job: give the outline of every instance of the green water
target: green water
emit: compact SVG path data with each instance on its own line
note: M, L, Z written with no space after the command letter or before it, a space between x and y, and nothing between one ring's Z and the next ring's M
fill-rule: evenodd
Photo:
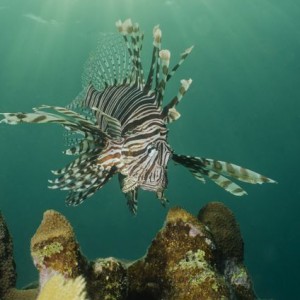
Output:
M232 196L211 183L203 185L195 180L181 167L170 164L168 196L171 206L182 206L195 215L207 201L220 200L233 210L240 224L245 243L246 264L252 276L256 292L261 298L278 299L297 299L299 279L300 202L299 181L300 125L300 69L299 50L300 2L293 0L128 0L124 1L110 0L0 0L0 112L28 111L39 104L67 105L80 91L83 66L88 54L95 46L101 34L115 31L114 22L129 17L138 22L145 33L144 58L148 63L151 50L153 25L159 24L163 32L163 47L171 50L173 63L183 50L195 44L193 52L168 87L167 98L177 93L180 78L193 78L193 84L179 107L182 118L170 126L169 144L179 153L208 157L237 163L262 173L278 181L279 185L243 186L250 194L242 199ZM143 255L152 239L163 223L167 210L161 207L153 193L140 192L138 214L135 218L130 214L116 180L111 181L91 199L77 208L66 207L64 203L65 192L47 190L47 179L51 178L50 170L62 167L69 160L60 153L64 148L61 128L53 125L35 125L14 126L0 125L0 207L13 235L19 287L38 278L29 253L30 239L41 220L43 212L50 208L60 211L71 221L83 251L89 258L112 256L134 259Z

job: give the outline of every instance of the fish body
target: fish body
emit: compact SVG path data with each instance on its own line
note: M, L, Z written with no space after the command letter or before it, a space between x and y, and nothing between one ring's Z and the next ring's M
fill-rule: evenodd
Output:
M155 92L146 92L141 88L134 86L123 85L115 87L113 97L118 99L116 102L120 108L115 108L111 111L107 111L107 107L103 104L109 103L112 95L108 96L98 92L90 85L85 102L87 106L96 107L96 115L98 112L99 127L111 134L110 140L111 144L102 152L105 153L104 158L111 153L111 148L115 147L118 151L116 153L117 168L119 173L124 176L122 187L123 192L127 192L138 187L153 191L158 191L165 188L165 170L171 153L171 149L167 143L167 128L165 122L162 117L162 111L157 105L157 101ZM109 114L110 117L115 118L115 125L117 122L117 129L110 128L103 116L102 111ZM120 97L114 95L122 94Z
M251 170L230 163L199 157L180 155L173 151L167 141L168 124L181 118L176 108L192 83L191 79L181 79L178 93L163 107L163 102L166 85L192 50L192 46L185 50L173 68L169 68L171 54L169 50L161 48L162 33L158 25L153 28L153 48L150 68L146 79L142 65L141 54L144 36L137 23L133 24L129 18L124 22L118 21L116 25L119 32L118 38L109 34L88 60L83 78L84 84L83 92L67 107L50 106L44 105L35 109L30 113L0 113L0 122L9 124L30 123L54 123L62 125L68 132L67 140L70 147L64 154L78 156L64 168L52 172L58 177L50 182L51 188L69 191L66 201L68 205L78 205L91 196L116 174L118 174L121 188L127 199L127 204L132 212L136 214L138 192L139 188L157 193L158 198L164 206L167 201L164 194L168 184L167 173L167 165L170 160L187 168L197 180L205 182L205 178L209 178L227 191L239 197L247 193L229 178L251 183L276 182Z

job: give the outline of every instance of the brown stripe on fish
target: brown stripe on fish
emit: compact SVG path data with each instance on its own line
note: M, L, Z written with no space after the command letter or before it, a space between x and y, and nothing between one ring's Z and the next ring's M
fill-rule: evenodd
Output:
M30 121L33 123L38 123L43 121L47 119L48 118L44 115L41 115L37 117Z
M235 169L232 165L231 163L226 162L225 167L226 165L226 170L230 175L234 175L235 173Z
M215 160L213 160L213 166L216 170L221 171L222 169L222 165L219 161Z

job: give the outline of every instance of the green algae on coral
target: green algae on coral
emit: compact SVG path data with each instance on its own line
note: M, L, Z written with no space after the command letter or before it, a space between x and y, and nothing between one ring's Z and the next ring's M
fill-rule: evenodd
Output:
M180 261L179 260L178 266L174 268L174 270L185 269L185 270L192 269L197 269L198 270L197 274L189 279L189 283L193 285L199 285L203 284L206 280L213 280L216 272L212 268L205 260L205 252L200 249L199 248L196 252L188 251L185 258ZM218 284L215 282L211 282L212 286L211 286L213 290L218 291Z
M42 221L31 240L31 254L35 265L40 272L41 284L46 281L53 272L61 274L67 278L75 278L83 274L84 270L87 266L85 259L81 253L72 226L62 214L53 210L49 210L44 213Z
M159 231L148 250L145 258L130 266L128 270L130 279L129 284L129 292L136 297L132 299L142 299L143 297L149 299L183 300L202 299L229 299L230 292L227 287L224 279L213 266L216 259L213 237L203 224L199 222L196 218L181 208L174 208L169 211L164 227Z
M63 251L64 248L61 243L57 242L53 242L47 245L46 245L40 249L33 251L33 255L35 256L38 261L38 262L42 263L45 257L50 257L55 254L57 254Z
M201 294L200 289L205 290L209 286L211 290L209 297L213 297L213 294L219 295L220 299L228 299L228 291L225 290L225 295L220 294L224 291L225 282L223 278L219 275L215 268L210 265L205 259L205 253L202 249L198 249L194 252L190 250L187 252L185 257L179 261L178 265L173 268L171 272L178 273L186 273L187 283L190 288L194 288L199 289L198 296L202 295Z

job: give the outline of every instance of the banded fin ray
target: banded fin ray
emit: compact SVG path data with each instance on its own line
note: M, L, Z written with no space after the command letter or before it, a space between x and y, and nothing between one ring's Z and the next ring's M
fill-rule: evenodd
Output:
M198 157L193 157L184 155L180 155L173 153L172 159L177 163L182 165L186 167L193 175L197 179L205 183L205 175L221 187L232 194L237 196L241 196L247 194L241 187L226 177L231 177L241 181L253 184L271 183L275 183L275 181L251 170L247 169L231 163Z
M113 169L104 177L99 177L98 175L96 182L87 188L80 190L71 190L68 194L65 201L68 206L77 206L82 203L82 202L96 193L99 189L103 187L105 183L111 179L114 174L114 170Z
M179 61L172 69L168 74L167 79L167 81L169 81L175 73L177 70L185 60L187 57L192 51L194 47L195 46L192 46L188 48L180 55L180 59Z
M70 190L73 192L80 192L88 190L94 187L100 188L105 181L107 176L109 173L107 170L105 173L103 169L100 173L96 168L90 167L88 168L75 170L73 174L71 175L68 173L65 175L52 181L50 179L49 181L52 185L48 188L55 189L66 190Z
M85 154L80 156L66 167L63 169L53 172L54 174L60 176L54 180L49 180L50 185L49 188L53 189L70 190L66 200L67 205L75 206L80 204L87 198L91 196L98 190L110 179L117 169L114 164L110 164L106 163L102 164L98 164L98 160L101 155L99 150L94 152L94 153L90 155Z
M95 136L100 136L104 138L108 138L107 134L99 129L93 121L88 119L84 116L74 111L68 109L64 107L54 106L43 105L33 109L36 113L47 116L53 116L59 118L65 121L57 122L62 124L68 130L73 130L84 133L89 133ZM42 110L53 110L55 113L51 113ZM68 128L68 124L70 125Z
M169 72L168 68L170 60L170 51L166 49L161 50L161 41L162 33L158 25L153 28L153 50L151 64L147 79L145 84L143 68L141 62L141 52L143 36L137 23L133 23L129 18L123 22L117 21L116 26L125 42L121 47L119 39L112 38L108 42L106 36L94 55L92 55L85 75L84 75L87 93L83 105L91 108L95 107L104 113L114 118L119 120L122 126L141 104L143 98L147 98L160 109L164 97L164 93L167 81L171 79L179 67L190 53L193 47L188 48L181 54L179 62ZM168 106L165 110L167 115L173 120L178 118L179 114L175 112L174 106L178 104L192 80L183 80L175 102L173 101L172 107ZM96 112L96 116L100 127L105 132L107 125L104 115ZM107 79L100 76L110 75ZM183 86L183 81L189 84ZM108 43L109 49L106 48ZM119 63L123 60L124 63Z
M68 130L73 130L82 133L87 132L91 133L95 136L103 138L109 137L103 132L94 124L90 121L81 116L75 112L67 109L63 107L42 105L44 106L33 109L34 113L25 113L21 112L15 113L0 113L0 117L2 116L0 123L6 123L11 125L15 125L21 123L38 123L36 124L53 123L60 124ZM54 110L54 113L43 111L43 109L50 109Z
M126 200L127 198L127 203L128 207L131 212L131 213L136 214L137 212L138 199L137 201L138 193L138 188L131 190L125 194Z
M73 143L74 145L70 148L62 152L67 155L79 155L85 153L89 153L93 151L94 149L99 148L103 149L104 145L102 142L102 144L100 143L91 136L86 136L85 138L80 140L76 139Z
M275 181L260 174L249 169L244 168L240 166L236 165L232 163L216 160L206 158L205 161L206 167L216 172L217 173L221 174L235 178L240 181L246 182L252 184L272 183L276 183Z
M170 123L179 119L180 117L180 113L176 110L176 106L179 104L185 93L186 93L190 86L192 82L192 80L191 79L187 80L183 80L185 79L181 80L181 85L176 96L163 108L162 115L165 121L165 122Z
M94 175L101 177L103 177L104 173L104 168L100 169L93 161L83 160L80 165L75 166L71 168L67 168L66 171L54 180L48 180L53 185L49 188L56 189L78 189L84 182L84 185L94 177Z
M210 170L210 171L207 172L207 176L215 183L230 193L236 196L242 196L247 194L247 192L242 188L238 185L226 177L215 172Z
M111 170L113 166L109 165L98 165L97 162L105 145L108 135L100 130L95 124L75 112L62 107L57 107L44 105L34 109L34 113L6 113L1 115L5 118L1 121L9 124L28 123L56 123L64 126L68 130L79 132L85 136L75 147L66 150L66 154L79 154L79 157L61 170L53 171L53 173L59 177L52 181L50 180L50 184L49 188L55 189L68 190L70 191L66 200L68 205L77 205L87 198L91 196L102 187L104 183L108 181L110 176L112 176ZM55 111L53 113L48 111Z
M66 173L70 170L88 162L93 162L101 153L102 149L100 149L96 148L89 153L84 153L79 156L64 167L60 169L56 170L52 170L52 172L53 174L58 176Z

